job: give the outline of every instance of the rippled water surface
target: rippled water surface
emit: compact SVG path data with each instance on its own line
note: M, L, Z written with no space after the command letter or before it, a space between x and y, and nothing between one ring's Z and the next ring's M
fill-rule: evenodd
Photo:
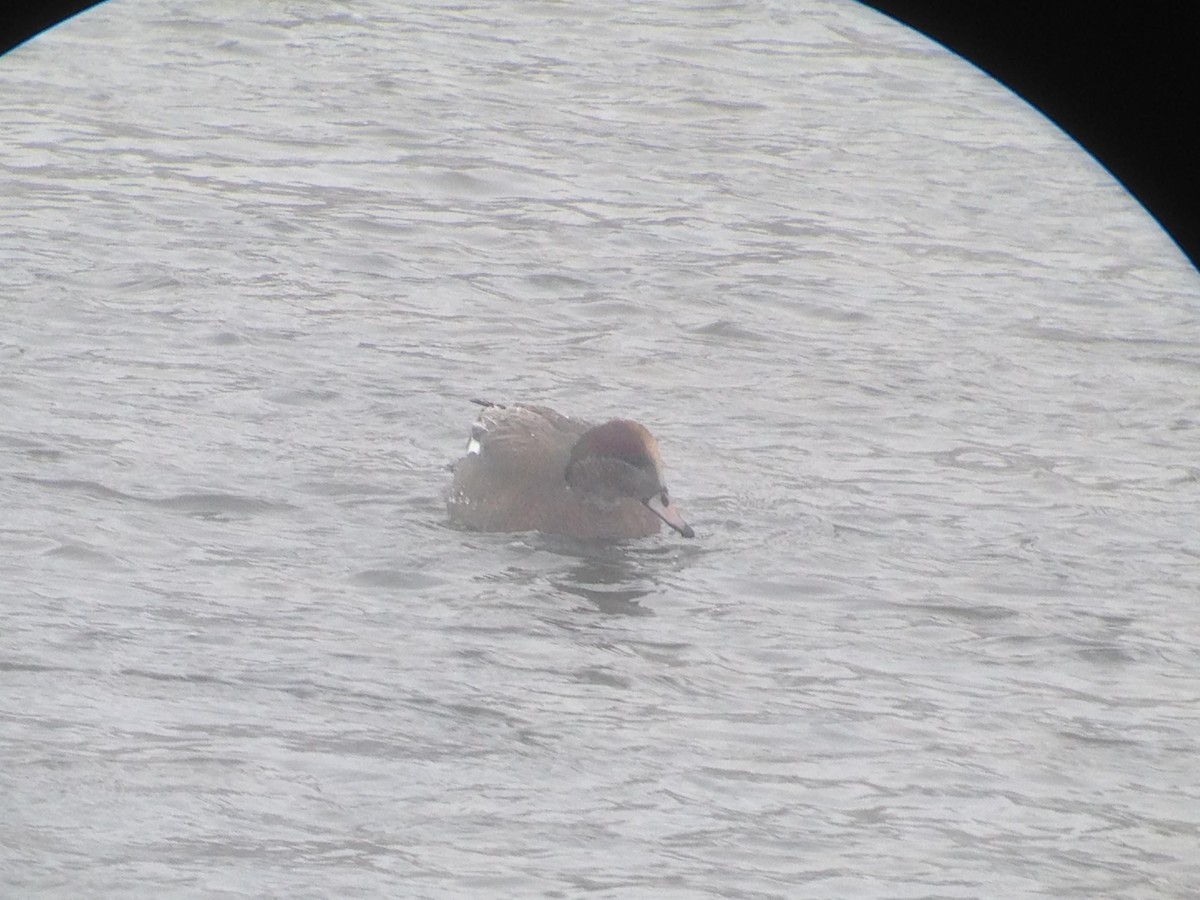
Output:
M0 881L5 896L104 897L1184 897L1200 885L1200 278L1142 209L1084 153L1022 103L943 50L855 3L262 3L111 0L0 59L0 362ZM658 434L675 498L699 534L593 547L545 536L462 533L445 522L446 465L462 451L475 397L535 400L583 417L634 416Z

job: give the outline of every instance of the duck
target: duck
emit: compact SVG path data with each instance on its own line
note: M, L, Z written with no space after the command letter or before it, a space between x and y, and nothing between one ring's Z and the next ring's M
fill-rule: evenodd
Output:
M586 540L619 540L653 536L664 523L684 538L694 538L694 531L672 501L664 480L664 467L655 438L644 424L618 417L597 425L560 414L547 406L522 403L501 404L483 400L472 401L483 408L469 433L465 455L453 465L453 480L447 499L450 522L471 530L494 532L534 531Z

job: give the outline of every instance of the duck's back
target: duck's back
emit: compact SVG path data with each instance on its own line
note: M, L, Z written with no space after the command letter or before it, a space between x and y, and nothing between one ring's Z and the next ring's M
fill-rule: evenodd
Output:
M564 416L547 407L517 404L486 406L473 426L464 462L473 459L488 471L503 471L517 475L535 476L560 460L564 468L574 442L592 426L588 423Z

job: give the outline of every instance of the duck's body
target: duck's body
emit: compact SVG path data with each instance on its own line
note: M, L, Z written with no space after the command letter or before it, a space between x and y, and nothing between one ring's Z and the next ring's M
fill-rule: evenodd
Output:
M670 501L662 478L662 464L654 437L640 423L618 418L597 426L561 415L548 407L522 404L501 405L479 402L485 407L471 430L466 456L456 463L447 507L452 521L469 528L485 531L539 531L586 539L614 539L644 537L658 532L663 521L688 538L694 535Z

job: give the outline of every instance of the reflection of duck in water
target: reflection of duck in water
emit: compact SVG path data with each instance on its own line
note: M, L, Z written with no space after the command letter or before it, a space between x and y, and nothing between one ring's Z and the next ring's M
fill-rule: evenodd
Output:
M585 539L639 538L659 532L662 521L689 539L695 535L670 499L663 477L663 466L654 437L642 424L617 418L598 426L566 417L546 407L520 404L504 405L475 401L484 407L470 434L466 456L456 463L448 504L451 520L466 527L486 531L538 531Z

